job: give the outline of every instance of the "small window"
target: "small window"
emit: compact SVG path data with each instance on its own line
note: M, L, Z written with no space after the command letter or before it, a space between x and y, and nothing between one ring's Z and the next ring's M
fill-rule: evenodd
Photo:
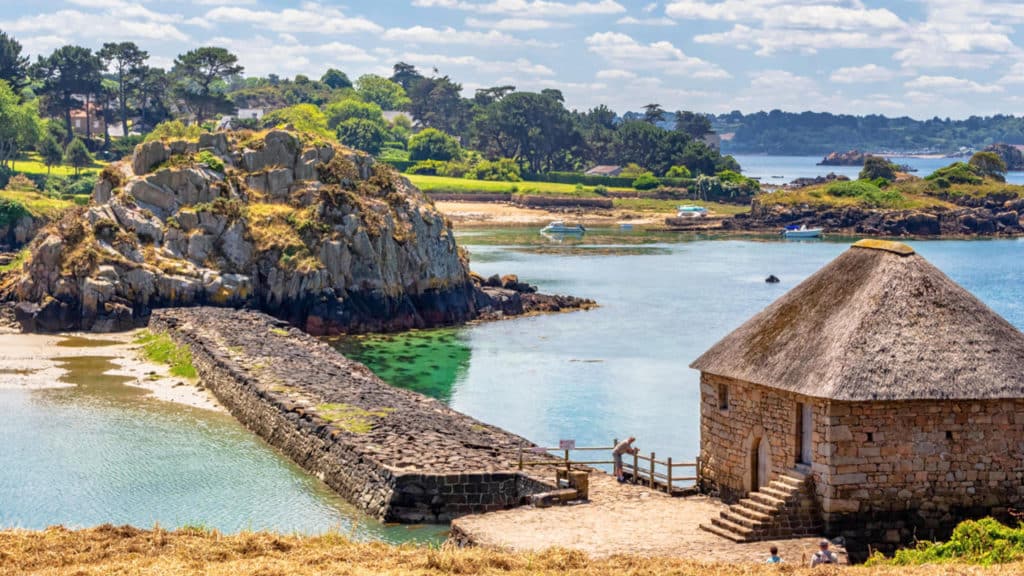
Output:
M951 431L946 431L945 434L946 439L948 440L952 440L953 438L953 432Z
M873 442L873 433L871 432L867 432L867 442Z
M719 404L720 410L729 410L729 390L727 384L719 384L718 390L718 394Z

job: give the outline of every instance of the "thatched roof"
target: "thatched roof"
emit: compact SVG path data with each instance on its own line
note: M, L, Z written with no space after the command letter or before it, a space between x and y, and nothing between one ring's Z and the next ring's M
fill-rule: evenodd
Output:
M690 366L704 372L810 396L846 401L933 399L971 399L1024 398L1024 334L904 244L893 242L862 240L713 346Z

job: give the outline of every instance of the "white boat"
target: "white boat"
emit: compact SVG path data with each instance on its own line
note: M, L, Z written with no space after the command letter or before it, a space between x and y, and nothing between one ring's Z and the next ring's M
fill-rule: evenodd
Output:
M690 205L682 205L677 207L677 217L682 218L701 218L707 216L708 210L702 206Z
M586 228L579 224L570 226L561 221L554 221L545 226L541 231L541 233L548 234L560 234L564 235L568 234L581 235L586 232Z
M796 239L817 238L821 236L823 229L821 228L807 228L806 225L794 226L788 226L782 233L783 236L788 239Z

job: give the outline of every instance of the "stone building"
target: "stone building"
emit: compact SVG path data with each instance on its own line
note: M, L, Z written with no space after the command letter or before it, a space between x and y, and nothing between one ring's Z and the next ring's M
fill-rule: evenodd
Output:
M1024 334L904 244L864 239L713 346L691 365L701 371L701 487L734 505L705 528L735 540L822 533L862 543L895 545L913 538L944 538L961 519L990 515L1006 518L1009 508L1024 506Z

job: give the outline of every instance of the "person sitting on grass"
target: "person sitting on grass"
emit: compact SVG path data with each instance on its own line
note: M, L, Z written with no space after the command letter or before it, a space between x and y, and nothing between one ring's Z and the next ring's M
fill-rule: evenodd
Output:
M612 452L614 463L614 474L620 483L625 482L623 470L623 455L627 453L632 454L636 454L638 449L631 446L636 439L631 436L614 447Z
M827 539L822 539L819 544L819 550L814 553L812 556L810 567L814 567L820 564L838 564L838 557L828 549L830 544Z
M770 547L770 555L766 562L766 563L771 564L777 564L782 563L782 560L778 553L778 548L774 545Z

